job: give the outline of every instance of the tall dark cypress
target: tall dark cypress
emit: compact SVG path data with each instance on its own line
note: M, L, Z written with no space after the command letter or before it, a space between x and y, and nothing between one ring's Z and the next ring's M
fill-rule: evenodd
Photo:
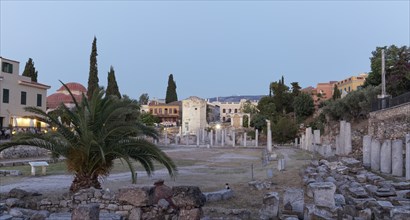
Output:
M33 58L29 58L29 59L26 64L25 67L24 72L21 74L24 76L30 77L32 82L37 82L37 79L38 73L35 69L33 60L31 59Z
M111 95L118 96L116 97L121 98L121 94L120 94L118 86L116 80L115 76L115 72L113 66L112 67L111 65L110 70L108 73L108 81L106 93L107 96Z
M178 99L177 96L176 87L177 89L176 84L173 78L173 74L170 74L169 76L167 89L166 94L166 98L165 102L168 103L179 100Z
M92 49L90 57L90 67L88 83L87 94L88 99L90 99L92 95L97 88L99 88L98 81L99 83L98 74L97 55L97 48L96 43L97 41L95 36L92 45Z

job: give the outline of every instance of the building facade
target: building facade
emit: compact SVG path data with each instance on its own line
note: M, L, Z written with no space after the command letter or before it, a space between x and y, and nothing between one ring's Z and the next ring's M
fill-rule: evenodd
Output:
M159 102L154 100L155 101L150 101L148 105L148 112L157 117L160 119L162 125L169 127L172 126L177 126L180 124L181 114L181 102L179 101L172 102L167 104ZM147 109L146 108L142 108L143 111L147 111Z
M349 93L358 89L363 85L365 81L368 76L368 74L364 73L360 74L358 75L360 76L353 76L343 80L337 82L336 84L341 93L344 91L348 93Z
M219 106L220 112L220 118L221 122L224 122L231 121L231 117L236 114L241 113L243 113L241 111L242 107L248 100L244 99L242 99L238 102L221 102L217 101L210 103L217 106ZM249 100L250 101L253 105L257 106L258 102Z
M19 75L19 62L1 57L0 58L0 63L1 67L0 76L0 128L12 127L17 128L35 128L46 127L46 124L36 121L35 115L24 110L25 107L34 106L46 111L46 104L47 90L50 86L35 82L32 82L30 77L27 77Z
M197 134L195 133L199 130L197 129L203 129L207 127L207 120L206 122L207 113L206 115L207 102L203 99L193 96L192 96L187 99L183 100L182 101L182 134Z

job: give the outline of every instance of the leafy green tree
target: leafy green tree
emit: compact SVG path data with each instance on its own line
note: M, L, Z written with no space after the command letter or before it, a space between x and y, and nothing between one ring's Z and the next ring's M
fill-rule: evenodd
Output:
M293 97L291 93L289 93L289 87L285 85L284 81L284 77L282 75L282 78L277 82L272 82L270 85L271 92L274 103L276 107L276 112L281 113L291 112L293 111L292 100L293 102Z
M251 121L250 123L251 127L255 127L253 128L260 130L258 131L262 131L266 126L266 121L267 117L264 115L260 114L256 114L251 116Z
M299 96L295 97L293 104L295 112L296 117L302 119L313 114L314 110L314 102L311 96L307 94L303 93L302 92Z
M403 47L398 50L397 60L391 68L386 69L386 89L388 94L393 96L397 96L410 91L410 48Z
M165 101L167 104L171 102L178 101L176 89L176 84L173 78L173 74L170 74L169 76L167 89L166 94L166 99Z
M139 104L142 105L147 105L149 100L149 96L148 93L144 93L140 95L139 100Z
M34 63L32 59L33 58L29 58L29 59L26 63L25 68L22 74L24 76L30 77L32 82L37 82L38 73L39 72L35 70Z
M340 99L341 97L341 93L336 84L334 84L333 94L332 98L333 100Z
M121 94L120 94L116 79L115 74L115 72L113 66L112 67L111 65L110 70L108 73L108 82L107 86L106 95L111 95L115 96L119 98L121 98Z
M17 135L9 142L1 143L0 151L19 145L27 145L36 146L51 151L53 156L64 155L68 171L74 173L74 179L70 188L71 193L82 189L92 187L100 189L99 177L108 176L114 165L114 160L121 159L127 165L131 172L132 183L136 183L135 165L133 161L139 162L150 176L154 170L154 162L156 161L165 166L172 177L176 172L176 166L172 160L156 146L142 137L143 134L157 139L157 134L155 130L140 123L140 114L138 102L128 99L119 99L105 95L102 89L96 90L89 99L83 97L81 103L77 103L69 89L64 85L71 95L76 107L72 110L62 105L62 111L67 114L69 120L67 124L60 122L56 116L35 107L26 107L26 111L37 114L39 121L57 126L57 130L43 134L21 133Z
M258 111L257 107L253 104L252 104L250 100L248 100L242 104L241 108L241 112L244 113L252 114L256 114Z
M381 52L383 48L385 51L385 68L388 69L393 66L398 62L400 50L407 50L409 49L405 46L404 46L400 48L394 45L392 45L388 47L387 46L381 47L376 47L376 50L372 52L372 57L370 57L371 65L371 70L364 84L364 88L370 85L377 86L381 84L382 61L381 56Z
M273 97L265 96L261 98L258 103L257 108L258 109L260 114L265 116L266 118L270 118L272 119L276 117L277 115L276 108Z
M88 83L87 94L87 98L89 98L90 99L93 93L98 89L99 89L99 85L98 83L99 81L98 76L97 53L97 44L96 46L97 40L95 36L92 45L92 50L90 56L90 67Z
M157 123L160 123L161 121L159 117L158 119L158 117L151 114L152 113L144 112L146 113L141 113L141 119L142 123L143 123L147 126L154 126L156 122Z
M294 120L291 119L287 117L280 117L277 123L273 126L272 133L273 140L278 143L285 143L293 140L296 136L298 128Z
M292 92L293 96L297 96L301 93L300 89L301 91L301 87L300 87L298 82L292 82L291 84L292 88Z

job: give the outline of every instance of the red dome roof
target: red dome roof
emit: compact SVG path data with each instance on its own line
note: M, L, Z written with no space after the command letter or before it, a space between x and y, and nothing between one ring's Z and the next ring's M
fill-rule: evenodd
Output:
M80 83L70 82L71 83L66 83L66 85L72 92L74 91L78 91L82 93L86 93L87 91L87 89L82 85ZM67 89L63 86L62 86L56 91L64 91Z
M61 93L55 93L47 97L47 108L54 109L58 107L61 103L67 104L71 103L75 103L74 102L71 96ZM73 95L77 102L81 102L82 98L82 95L77 95L73 94Z

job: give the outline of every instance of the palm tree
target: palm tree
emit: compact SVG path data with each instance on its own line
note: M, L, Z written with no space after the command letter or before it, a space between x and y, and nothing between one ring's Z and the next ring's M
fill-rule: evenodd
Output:
M121 99L111 96L104 96L105 92L98 88L88 100L84 95L80 103L76 102L70 90L63 84L71 95L76 106L71 110L62 104L59 109L64 116L65 120L60 120L56 114L47 113L37 107L28 107L24 110L38 115L38 120L58 128L45 134L34 134L28 133L16 135L11 142L0 144L0 151L16 145L29 145L51 150L53 157L64 156L68 171L74 174L74 179L70 188L71 193L88 187L101 188L98 178L108 176L112 168L115 159L124 160L131 172L132 183L136 183L136 176L133 161L139 162L150 176L154 170L154 160L166 167L170 176L174 176L177 171L175 163L166 154L153 144L141 137L143 134L157 139L157 134L154 129L143 125L139 120L139 106L137 102L129 99Z

